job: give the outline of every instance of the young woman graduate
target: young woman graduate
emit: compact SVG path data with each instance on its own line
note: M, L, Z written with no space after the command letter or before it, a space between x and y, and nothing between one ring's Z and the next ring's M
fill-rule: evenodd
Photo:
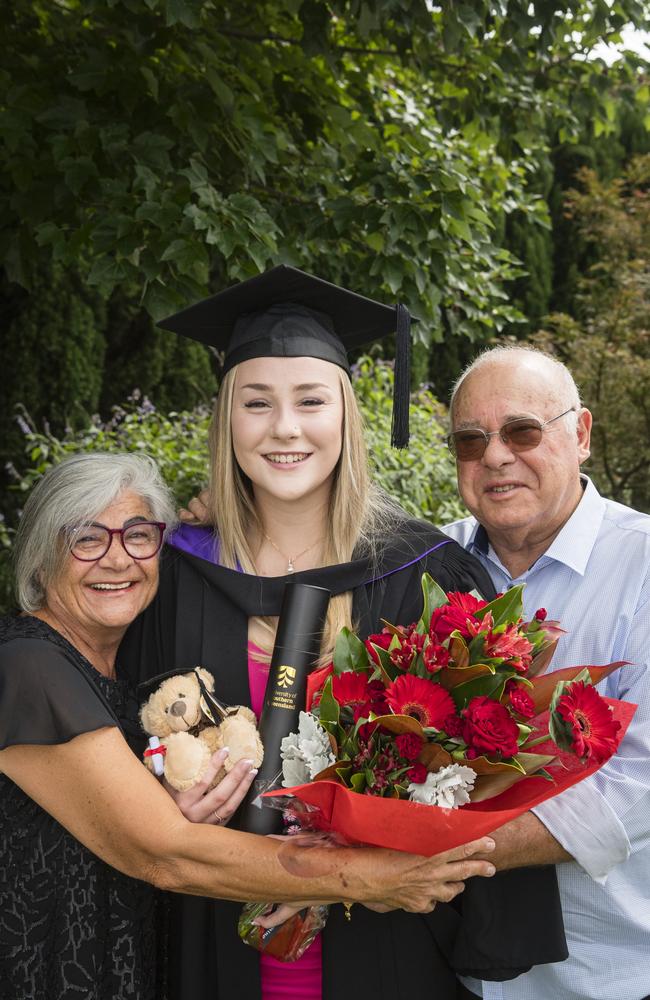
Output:
M327 588L332 594L322 646L322 663L329 660L340 627L354 627L362 637L381 629L381 619L410 624L421 614L420 575L428 571L446 591L476 590L491 598L492 583L473 557L431 525L413 520L369 482L361 418L351 387L347 351L397 331L396 388L392 442L407 443L409 318L404 307L387 307L287 266L280 266L198 303L160 324L224 351L223 376L211 431L210 528L182 526L163 552L159 596L129 631L119 659L140 681L166 670L202 665L213 673L221 702L250 705L260 713L279 608L288 577ZM379 999L406 996L411 1000L450 1000L456 996L456 978L444 956L454 941L459 916L445 904L424 917L397 911L381 914L357 906L349 923L340 906L332 907L326 928L298 963L280 964L244 945L237 936L238 905L183 897L172 906L170 1000L246 998L328 1000L365 991Z

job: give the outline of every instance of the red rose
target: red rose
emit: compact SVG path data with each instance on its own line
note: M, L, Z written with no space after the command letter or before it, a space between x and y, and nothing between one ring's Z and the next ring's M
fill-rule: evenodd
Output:
M409 769L406 775L411 783L420 784L425 782L428 773L425 765L420 763L414 763Z
M422 749L423 741L421 737L413 733L402 733L396 737L395 744L397 751L401 757L410 762L416 761Z
M509 700L513 711L523 718L530 719L534 717L536 713L535 704L533 699L529 692L524 686L514 684L509 691Z
M514 756L518 751L519 730L506 707L486 696L477 696L470 701L463 713L463 738L470 748L480 754L496 755L506 758Z

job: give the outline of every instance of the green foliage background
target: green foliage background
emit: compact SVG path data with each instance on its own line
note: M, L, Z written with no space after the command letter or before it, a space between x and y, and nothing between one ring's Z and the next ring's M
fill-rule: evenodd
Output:
M39 431L25 423L21 472L15 471L11 491L18 505L45 470L67 456L80 451L140 451L154 458L181 506L206 484L208 472L208 428L212 408L200 405L191 410L166 414L157 410L146 397L139 396L124 407L116 407L111 418L103 423L97 416L81 431L71 431L60 437L49 431ZM445 523L466 513L456 492L455 466L444 442L446 434L446 412L429 391L423 389L414 397L411 410L412 443L408 450L398 451L390 447L393 374L391 365L363 356L355 368L353 382L365 423L370 464L375 480L413 515L438 523ZM14 530L11 519L3 520L0 514L0 609L10 607L12 599L11 553Z
M0 380L0 459L24 486L40 462L68 448L100 445L145 447L161 458L181 495L192 493L204 461L199 430L219 379L219 356L155 329L155 319L277 262L290 263L388 302L400 299L418 316L413 385L427 384L414 409L414 448L399 457L385 450L382 423L388 410L385 368L361 376L359 390L373 417L367 430L380 481L415 511L441 521L454 515L456 499L446 453L439 449L440 404L461 367L486 343L535 336L573 364L599 421L592 470L603 491L650 510L650 482L629 441L648 440L646 396L648 227L629 228L648 180L629 173L632 156L649 153L650 91L644 59L630 52L609 68L592 54L601 41L619 42L623 27L650 28L650 1L637 0L412 0L30 0L0 5L3 57L0 73L0 309L5 377ZM14 525L22 491L10 489L0 505ZM112 414L135 389L154 402L154 413L139 403ZM595 222L615 214L621 240ZM23 453L25 412L33 423L27 458ZM627 257L615 248L632 238ZM7 528L0 543L11 547Z

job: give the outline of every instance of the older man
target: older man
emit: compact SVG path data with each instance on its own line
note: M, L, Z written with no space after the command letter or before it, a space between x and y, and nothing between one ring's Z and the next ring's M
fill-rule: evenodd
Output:
M458 381L452 398L450 447L456 456L460 494L473 515L445 529L483 562L499 591L525 582L524 601L529 614L542 605L566 629L551 667L625 660L631 662L599 685L603 694L637 703L640 707L616 757L593 776L496 832L499 868L556 863L569 952L566 962L537 967L508 984L468 982L472 991L488 1000L637 1000L650 997L650 587L650 517L601 497L579 468L589 455L591 414L581 406L577 388L567 368L542 353L524 348L497 348L480 356ZM522 934L526 926L526 899L521 900Z

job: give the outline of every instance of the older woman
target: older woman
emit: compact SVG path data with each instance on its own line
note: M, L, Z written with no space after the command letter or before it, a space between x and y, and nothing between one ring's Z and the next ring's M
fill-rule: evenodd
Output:
M244 900L257 898L351 900L428 912L433 900L452 896L460 879L492 871L487 862L463 860L486 842L428 860L382 851L301 849L289 844L188 821L128 745L137 746L137 705L116 667L116 650L127 627L155 596L158 580L158 554L166 526L173 518L169 495L151 461L141 456L96 454L72 458L46 473L27 501L17 541L17 583L22 615L0 621L0 981L11 1000L61 1000L70 998L162 1000L166 988L155 980L154 885L180 892ZM253 779L249 762L240 762L215 789L202 795L201 808L228 820Z

